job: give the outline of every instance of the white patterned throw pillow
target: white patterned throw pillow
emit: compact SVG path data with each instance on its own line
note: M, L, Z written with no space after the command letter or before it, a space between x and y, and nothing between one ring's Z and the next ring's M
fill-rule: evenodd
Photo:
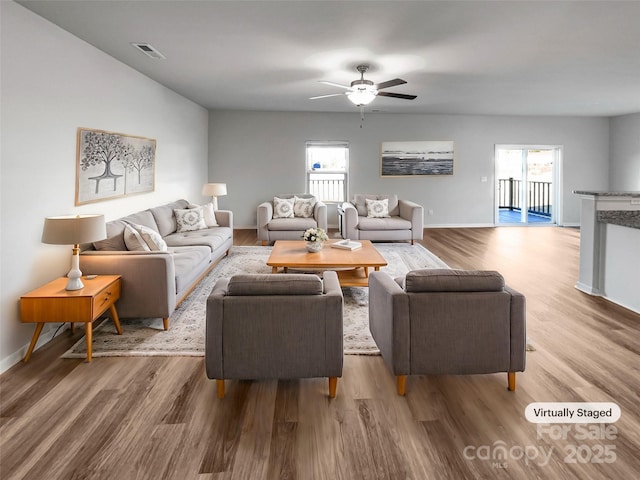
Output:
M277 197L274 197L273 202L273 218L294 218L294 206L295 198L286 199Z
M298 197L294 197L294 217L311 218L314 212L314 208L316 201L315 197L303 198Z
M389 213L388 206L389 200L385 199L379 200L365 199L367 210L367 217L374 218L385 218L389 217Z
M138 231L129 224L126 224L124 230L123 235L127 250L132 251L149 251L151 250Z
M203 217L205 221L205 223L208 228L215 227L219 226L216 219L214 211L213 203L210 203L200 206L193 204L189 204L188 207L189 209L196 208L202 208Z
M150 251L167 251L168 247L166 243L160 234L151 228L145 226L132 223L126 225L132 227L139 235L146 244ZM126 242L126 235L125 237L125 244Z
M208 228L205 221L202 207L195 207L197 208L185 209L174 209L174 214L176 218L177 228L177 232L180 233L199 230Z

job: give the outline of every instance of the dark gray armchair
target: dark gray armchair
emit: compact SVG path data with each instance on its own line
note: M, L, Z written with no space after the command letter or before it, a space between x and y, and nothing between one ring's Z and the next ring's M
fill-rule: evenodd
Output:
M394 279L384 272L371 272L369 279L369 319L371 333L380 350L385 362L397 378L397 394L404 395L407 375L458 375L508 372L508 389L516 390L515 372L524 371L526 351L526 307L523 295L505 286L503 277L497 272L428 269L409 272L405 277Z
M224 397L224 379L281 379L323 377L329 377L329 397L335 397L337 378L342 376L343 360L343 298L336 272L328 271L323 274L324 280L313 274L273 274L239 275L217 281L207 301L205 363L208 378L216 379L219 399Z

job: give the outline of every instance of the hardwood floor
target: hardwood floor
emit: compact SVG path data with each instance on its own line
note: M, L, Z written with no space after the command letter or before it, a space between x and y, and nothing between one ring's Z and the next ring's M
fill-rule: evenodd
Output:
M517 391L506 391L506 374L467 376L409 376L406 397L396 396L394 379L378 356L346 356L335 400L327 397L327 379L248 382L228 381L225 399L217 399L215 382L206 378L202 357L96 358L92 363L58 358L81 334L64 333L34 353L29 364L18 364L0 377L0 478L7 479L440 479L510 478L515 479L628 479L640 477L640 316L599 298L590 297L573 288L577 278L579 233L576 229L505 227L473 229L426 229L423 244L454 268L499 270L509 285L527 295L527 335L536 350L528 353L526 371L517 375ZM605 439L600 431L589 431L590 438L582 439L582 431L570 424L564 440L556 429L539 430L524 418L525 407L532 402L615 402L623 414ZM255 231L237 231L236 244L257 245Z

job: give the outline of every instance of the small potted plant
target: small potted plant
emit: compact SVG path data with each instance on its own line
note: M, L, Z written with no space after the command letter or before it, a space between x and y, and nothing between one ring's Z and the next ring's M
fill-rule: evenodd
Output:
M323 242L329 239L327 234L324 229L320 228L311 228L304 231L303 238L306 243L306 247L308 251L314 253L322 250Z

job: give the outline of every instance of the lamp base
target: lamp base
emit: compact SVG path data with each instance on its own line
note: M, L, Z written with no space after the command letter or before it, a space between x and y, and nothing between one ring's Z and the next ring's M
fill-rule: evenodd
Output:
M76 278L69 277L68 282L65 288L65 290L70 291L83 289L84 285L80 277Z
M84 285L81 279L82 273L79 267L79 245L75 244L72 252L72 256L71 269L67 275L68 278L68 282L65 288L66 290L70 291L82 289Z

